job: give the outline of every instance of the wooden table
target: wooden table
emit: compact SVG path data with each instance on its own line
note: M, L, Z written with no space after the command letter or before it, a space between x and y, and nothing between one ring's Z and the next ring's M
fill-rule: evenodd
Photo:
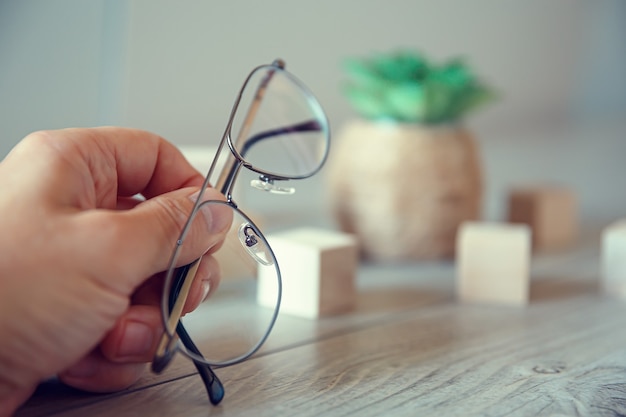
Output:
M315 321L281 315L274 332L260 354L243 364L217 370L226 388L226 397L219 407L209 405L202 384L189 361L179 356L163 374L156 376L149 373L132 389L112 395L96 395L77 392L53 382L43 384L32 399L16 415L21 417L50 415L69 416L320 416L443 416L486 415L491 416L626 415L626 302L608 298L598 293L599 257L599 240L597 235L567 252L534 255L532 270L531 303L527 308L461 305L454 300L454 265L450 263L425 263L401 265L363 265L358 275L359 295L358 307L353 313Z

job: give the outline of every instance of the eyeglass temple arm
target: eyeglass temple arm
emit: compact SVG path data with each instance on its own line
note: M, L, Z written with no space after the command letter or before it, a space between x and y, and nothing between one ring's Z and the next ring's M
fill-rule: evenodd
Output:
M240 155L244 158L252 146L263 140L270 139L282 135L293 133L300 133L321 131L323 128L317 120L313 119L303 122L258 133L248 139L241 148ZM233 160L228 170L225 169L218 183L221 187L220 191L226 195L234 181L240 166L236 162L233 157Z
M161 373L170 362L175 351L174 346L177 340L176 336L169 336L177 327L189 292L197 269L199 265L200 259L175 269L176 278L173 282L170 291L168 301L169 317L165 325L167 331L163 333L156 350L152 365L152 370L157 373Z
M224 386L220 380L209 365L201 363L197 361L193 361L194 364L199 374L203 381L211 403L215 405L219 404L222 400L224 398L225 392ZM202 356L202 354L194 343L181 322L179 322L177 326L177 334L182 342L189 351L195 355Z
M255 118L268 86L274 76L277 69L284 70L286 65L284 61L280 59L275 59L271 65L274 69L268 71L259 84L256 91L253 99L248 109L244 119L238 136L235 140L235 144L237 144L246 137ZM243 91L243 87L239 94L239 99L241 98Z
M173 284L168 302L171 317L180 317L185 299L186 300L192 280L200 260L196 261L177 269L178 277ZM225 393L223 384L209 366L196 361L192 361L203 381L211 403L216 406L223 398ZM162 339L163 349L162 355L157 357L153 362L152 368L155 372L159 372L163 370L171 360L174 351L171 347L173 341L168 338ZM181 341L189 351L199 356L202 356L201 352L193 342L182 323L178 320L176 326L176 332Z
M236 149L240 141L245 140L255 118L266 91L267 87L274 76L276 70L270 70L262 79L257 88L253 99L246 113L238 135L234 140L234 145ZM214 185L220 192L230 199L230 192L237 172L241 165L232 153L231 153L217 181ZM276 59L272 62L272 66L281 70L285 68L285 62L280 59ZM237 103L241 99L243 92L243 87L238 96ZM231 113L231 123L233 116Z
M258 133L247 140L244 144L240 153L243 158L251 147L262 140L286 134L293 133L314 132L322 130L322 127L318 121L314 119L295 124Z

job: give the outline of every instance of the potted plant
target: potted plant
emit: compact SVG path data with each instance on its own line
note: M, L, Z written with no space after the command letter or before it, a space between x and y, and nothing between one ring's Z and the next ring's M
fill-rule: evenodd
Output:
M480 218L482 196L481 167L475 138L462 122L466 114L493 98L491 90L476 78L461 59L454 59L437 65L414 51L401 51L346 60L344 68L348 78L343 92L359 116L345 124L336 137L334 150L328 168L332 210L342 230L356 235L364 257L377 260L429 259L453 256L457 229L461 222Z

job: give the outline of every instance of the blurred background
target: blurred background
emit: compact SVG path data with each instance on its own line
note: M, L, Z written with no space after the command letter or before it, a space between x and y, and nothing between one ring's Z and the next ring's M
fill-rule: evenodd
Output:
M463 55L478 75L497 90L501 98L466 121L478 138L485 171L485 219L502 219L507 188L518 183L545 181L564 183L577 191L583 220L607 221L626 216L626 162L626 2L619 0L488 1L418 0L350 0L282 1L126 0L0 0L0 156L4 156L24 135L36 130L75 126L120 125L152 130L180 146L214 146L222 135L236 93L251 67L282 57L290 70L306 83L320 100L330 119L333 132L356 115L340 92L343 76L341 65L345 58L404 48L416 49L437 60ZM325 182L323 174L297 185L296 195L259 203L259 212L326 217Z

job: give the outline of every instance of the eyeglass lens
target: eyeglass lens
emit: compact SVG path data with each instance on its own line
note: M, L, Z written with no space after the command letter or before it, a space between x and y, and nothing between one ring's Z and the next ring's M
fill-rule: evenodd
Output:
M242 92L241 99L234 116L231 131L231 138L235 149L243 159L257 169L283 177L295 178L309 176L319 169L326 155L328 140L327 124L322 110L317 102L299 82L288 73L271 66L257 68L250 76ZM254 111L253 117L249 117L251 111Z
M233 210L233 222L222 246L214 256L220 266L222 282L210 288L210 296L193 311L185 314L180 320L203 356L198 356L196 352L190 351L182 344L180 346L187 355L199 361L213 365L223 365L239 361L253 353L264 339L273 323L280 294L280 281L277 263L267 241L253 221L239 210L222 201L208 201L203 205L220 204L229 207ZM273 278L263 280L263 296L273 301L268 308L257 303L257 295L262 290L259 286L258 274ZM171 291L176 291L175 287L166 292L166 296L171 299Z

